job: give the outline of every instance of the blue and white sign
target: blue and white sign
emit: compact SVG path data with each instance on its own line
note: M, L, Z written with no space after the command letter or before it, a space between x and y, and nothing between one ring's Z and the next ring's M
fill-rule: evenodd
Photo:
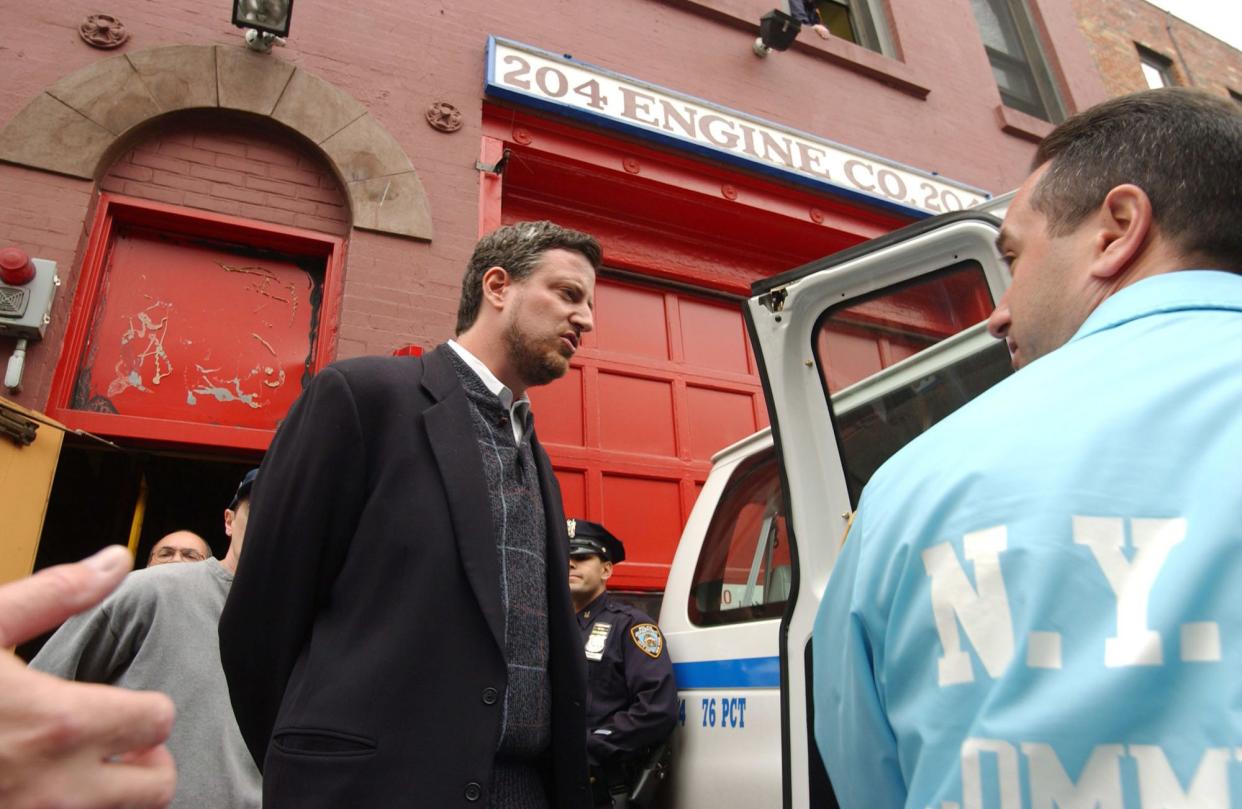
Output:
M816 188L831 193L917 217L974 206L989 198L987 192L758 118L520 43L489 36L485 94L580 119Z

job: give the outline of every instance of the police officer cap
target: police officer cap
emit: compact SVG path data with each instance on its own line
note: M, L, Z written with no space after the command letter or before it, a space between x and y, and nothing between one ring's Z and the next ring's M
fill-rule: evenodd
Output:
M247 471L239 485L237 490L228 507L229 510L236 511L239 505L241 500L248 498L258 472L258 467Z
M570 539L570 557L597 555L603 560L615 563L623 561L625 557L624 546L620 540L599 523L583 520L568 519L567 528Z

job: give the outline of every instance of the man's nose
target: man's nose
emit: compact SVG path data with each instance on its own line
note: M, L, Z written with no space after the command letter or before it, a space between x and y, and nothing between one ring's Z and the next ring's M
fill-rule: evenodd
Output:
M1003 339L1007 337L1011 324L1011 315L1008 303L1008 290L999 301L987 320L989 334L998 339Z
M574 312L571 316L571 323L582 332L592 331L594 327L593 312L591 308L586 304L582 304L576 308Z

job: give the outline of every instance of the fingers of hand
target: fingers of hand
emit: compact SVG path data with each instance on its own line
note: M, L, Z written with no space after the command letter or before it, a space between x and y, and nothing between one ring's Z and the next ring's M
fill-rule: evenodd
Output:
M176 782L175 766L171 755L165 747L159 746L137 754L128 755L123 762L101 764L95 771L87 793L92 801L87 807L125 807L129 809L165 809L174 797Z
M0 750L24 750L30 756L62 757L80 750L99 760L156 747L167 739L172 727L175 713L172 701L165 694L130 690L108 686L71 682L26 668L13 654L3 652L0 656Z
M67 809L166 809L175 795L176 775L173 758L165 747L159 746L138 755L131 755L122 763L89 758L84 754L63 759L49 758L36 760L17 773L4 772L5 767L0 764L0 775L6 787L2 792L7 809L41 809L50 805Z
M0 804L9 807L57 806L90 809L106 807L165 807L172 798L176 775L171 757L162 744L171 730L174 714L172 702L164 694L69 682L27 668L12 654L0 653L0 780Z
M124 546L111 546L81 562L47 568L27 578L0 586L0 647L13 646L56 626L70 616L99 602L116 587L132 566L132 560Z
M103 756L118 756L134 751L144 751L166 742L173 726L175 711L172 701L166 695L156 692L133 691L102 685L62 683L74 689L74 694L63 697L58 703L67 707L62 713L74 717L75 730L82 742L96 747Z

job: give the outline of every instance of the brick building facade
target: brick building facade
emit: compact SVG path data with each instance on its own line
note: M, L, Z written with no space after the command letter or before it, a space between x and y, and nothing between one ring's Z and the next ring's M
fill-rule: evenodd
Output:
M1172 84L1203 89L1242 101L1242 52L1173 15L1142 0L1073 0L1073 6L1094 61L1110 94L1120 95L1149 88L1143 70L1143 58L1147 58L1152 68L1162 68Z
M57 263L61 285L44 338L29 345L21 388L5 397L114 444L68 436L43 522L42 504L29 505L31 536L7 538L0 552L14 571L54 562L131 535L140 551L166 530L190 526L221 542L217 515L242 469L256 462L305 377L334 359L437 344L452 335L462 270L477 237L504 222L547 217L597 234L605 250L595 333L589 336L566 379L533 393L538 428L561 478L568 514L607 522L632 548L622 584L658 591L679 532L717 449L767 424L766 406L737 306L752 282L928 216L1017 186L1048 123L1107 96L1067 0L854 0L857 30L824 41L805 30L791 49L759 59L751 50L767 0L625 0L613 3L296 3L288 45L260 55L247 49L225 3L114 1L101 21L96 5L72 0L11 19L10 47L0 53L0 243ZM873 370L902 357L910 326L935 331L931 321L859 334L858 368ZM115 38L120 24L129 38L110 51L89 45L82 32ZM0 367L16 342L0 337Z

